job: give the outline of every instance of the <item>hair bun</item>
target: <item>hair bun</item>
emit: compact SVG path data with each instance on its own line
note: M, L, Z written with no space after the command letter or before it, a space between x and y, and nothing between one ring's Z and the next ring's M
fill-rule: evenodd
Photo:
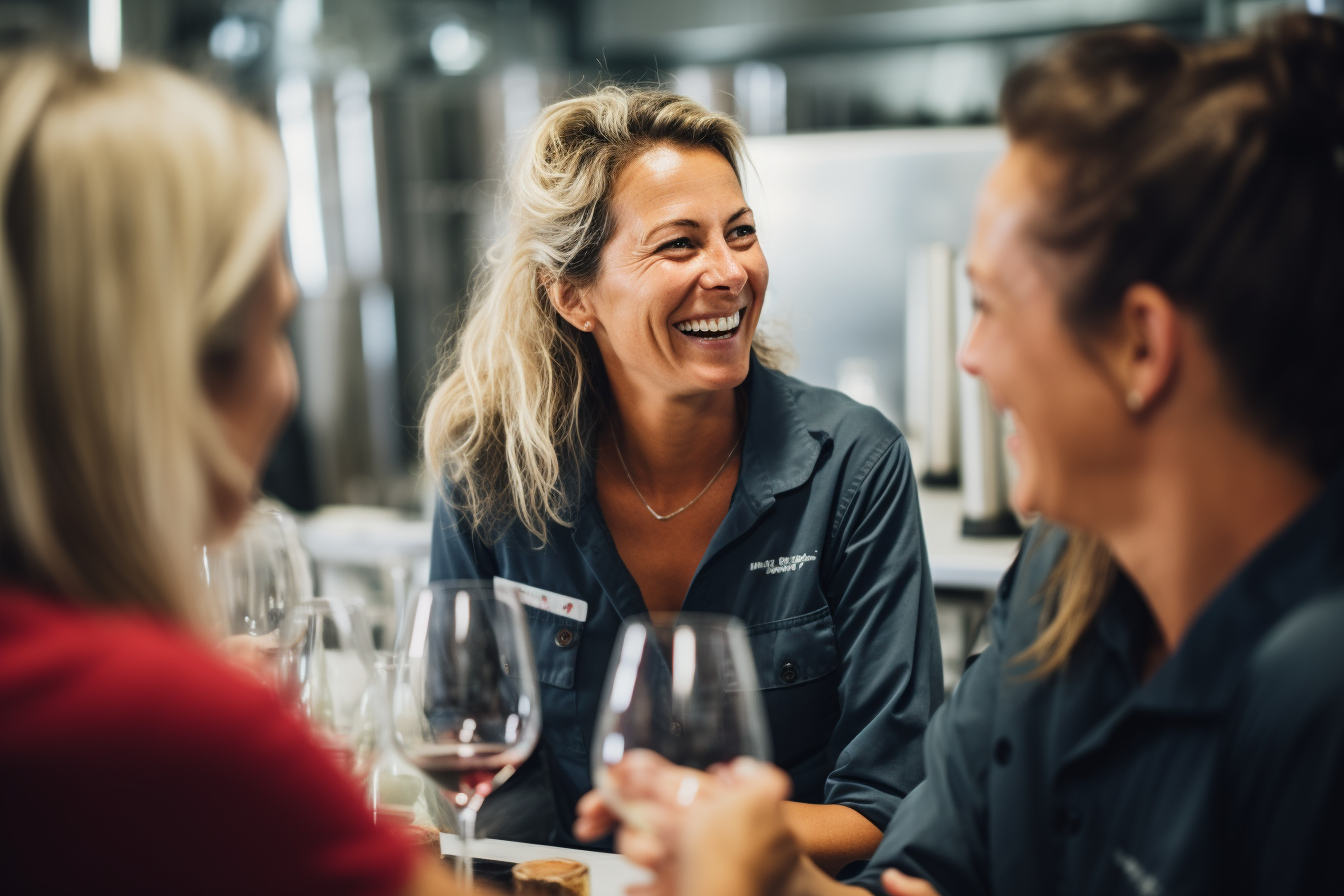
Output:
M1255 39L1259 54L1265 63L1271 102L1287 136L1308 141L1324 141L1335 147L1337 158L1344 152L1344 92L1344 22L1332 17L1295 13L1272 17L1263 27Z

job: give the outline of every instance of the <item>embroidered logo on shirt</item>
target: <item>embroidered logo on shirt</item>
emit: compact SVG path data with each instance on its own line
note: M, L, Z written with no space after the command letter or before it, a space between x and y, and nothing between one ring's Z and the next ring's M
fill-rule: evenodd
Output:
M1147 871L1143 867L1136 858L1120 849L1116 849L1113 853L1113 858L1116 864L1131 884L1138 896L1160 896L1162 889L1161 885L1157 878Z
M749 566L749 571L763 571L768 575L798 571L807 563L817 560L815 555L804 552L804 553L752 562Z

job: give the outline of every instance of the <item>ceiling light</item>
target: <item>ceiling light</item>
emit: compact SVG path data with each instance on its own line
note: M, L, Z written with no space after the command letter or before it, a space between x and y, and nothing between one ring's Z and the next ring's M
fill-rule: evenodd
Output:
M446 74L462 74L474 68L484 56L488 47L486 39L482 35L467 28L465 24L457 20L449 20L436 27L431 36L430 47L431 53L438 68Z
M209 38L209 50L212 56L223 61L234 64L247 62L255 58L261 51L262 36L258 25L236 16L230 16L221 20L213 29Z

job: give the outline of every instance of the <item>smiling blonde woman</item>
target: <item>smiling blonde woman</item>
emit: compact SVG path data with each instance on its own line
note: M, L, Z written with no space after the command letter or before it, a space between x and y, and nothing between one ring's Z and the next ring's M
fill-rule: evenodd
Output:
M628 615L682 609L732 614L747 622L779 763L792 775L795 801L788 810L806 850L832 871L868 855L898 803L923 775L919 740L942 695L940 656L925 546L905 442L894 426L871 409L783 375L756 332L769 271L739 177L745 157L741 130L732 120L672 94L610 87L545 109L508 183L511 202L505 237L493 253L425 418L425 448L431 467L443 473L431 573L435 579L501 578L568 597L574 609L564 615L528 608L545 703L544 761L532 763L532 786L553 791L560 830L483 819L483 832L566 842L578 799L590 789L588 752L607 663L618 625ZM601 837L611 822L591 796L577 836Z

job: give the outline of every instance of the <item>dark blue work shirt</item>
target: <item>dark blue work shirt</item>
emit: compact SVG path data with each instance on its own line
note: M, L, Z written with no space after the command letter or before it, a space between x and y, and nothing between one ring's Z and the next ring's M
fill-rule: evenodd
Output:
M774 761L791 775L797 801L847 805L883 829L902 799L923 778L922 734L944 691L933 592L915 485L904 438L884 416L833 391L816 388L760 365L753 356L747 383L747 419L739 477L727 512L692 579L682 609L739 616L747 626L772 735ZM528 606L542 694L544 744L562 835L574 821L574 804L591 786L589 757L602 689L618 628L625 617L648 612L637 584L619 556L596 499L591 463L581 474L572 528L551 524L545 549L517 523L491 546L475 539L450 504L440 501L435 520L431 578L442 579L499 577L586 602L586 621Z
M1040 633L1041 592L1066 540L1059 531L1032 533L1002 585L992 617L993 642L931 723L926 744L927 779L903 802L874 858L855 882L880 895L879 873L890 865L928 880L943 896L1077 894L1125 896L1344 893L1344 605L1344 480L1341 473L1317 500L1248 562L1202 612L1176 650L1146 683L1140 673L1155 623L1137 590L1123 576L1064 669L1043 679L1028 678L1032 665L1013 661Z

